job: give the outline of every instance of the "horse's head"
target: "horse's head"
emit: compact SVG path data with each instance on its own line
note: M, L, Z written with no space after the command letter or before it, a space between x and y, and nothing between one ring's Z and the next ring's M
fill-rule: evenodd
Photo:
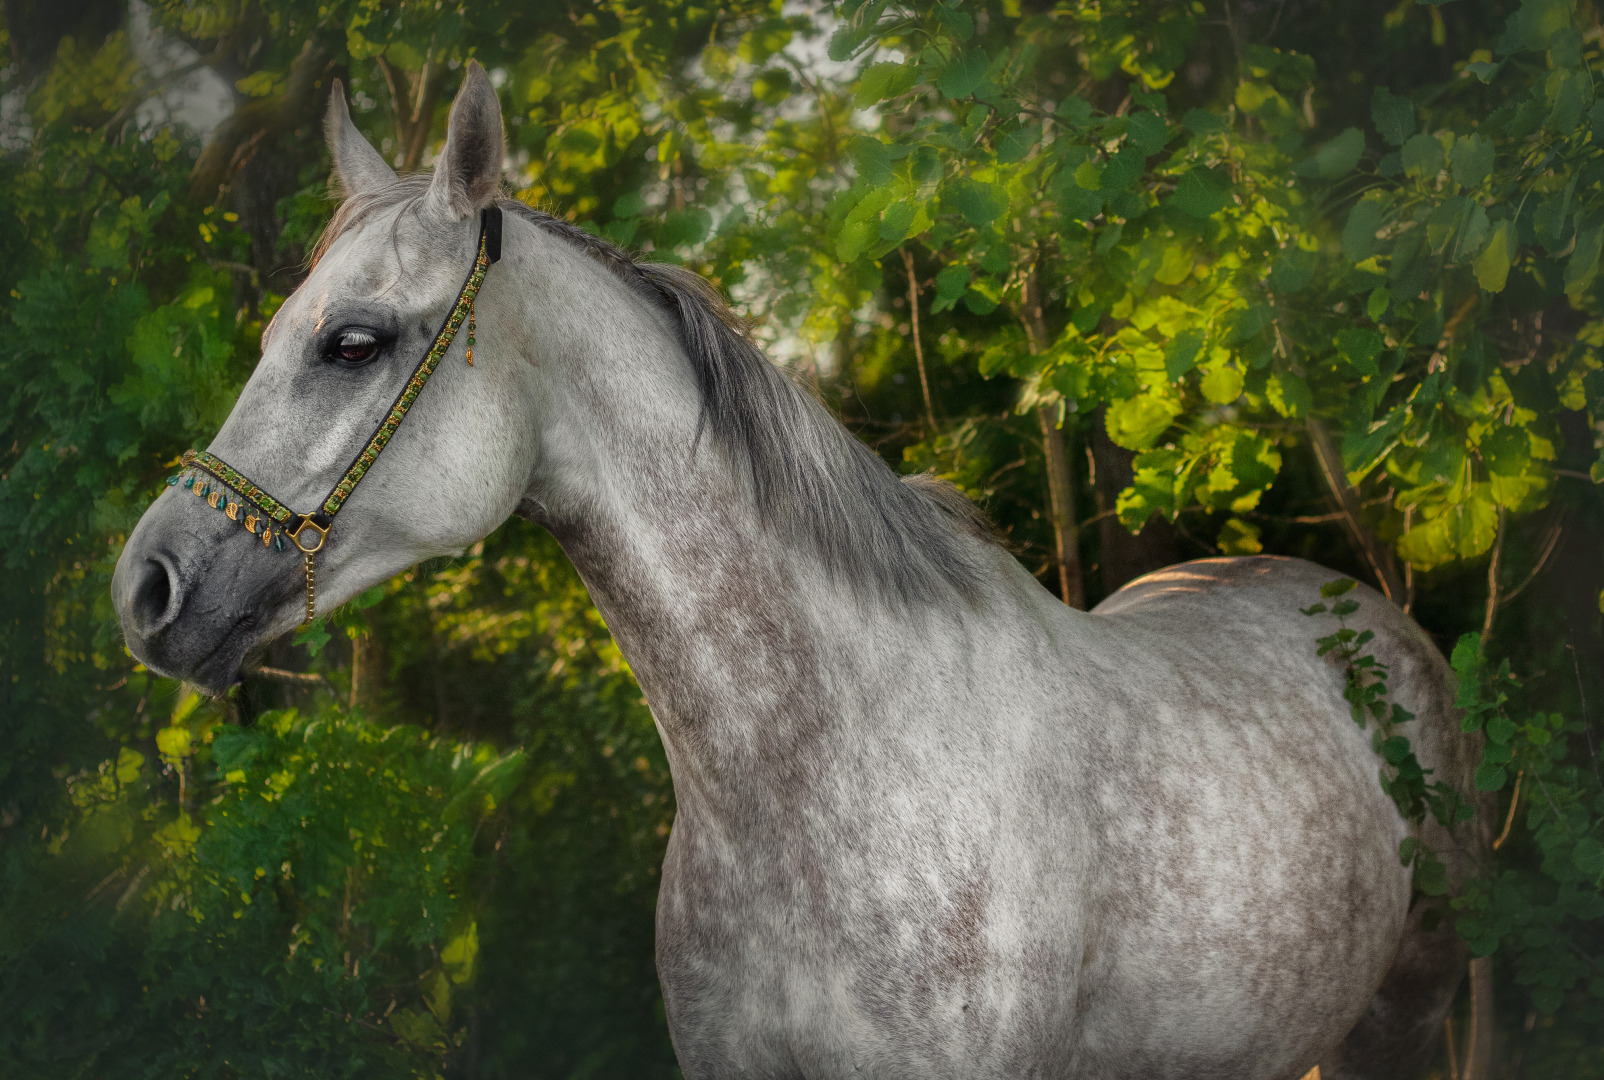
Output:
M209 451L298 515L316 512L377 429L452 310L479 251L480 211L496 197L504 154L499 102L482 68L473 62L451 112L447 141L432 176L399 178L353 126L337 83L330 102L328 132L338 180L347 197L309 276L277 313L263 336L262 358ZM402 426L340 510L316 565L318 610L325 610L424 558L458 552L492 530L515 510L527 487L534 434L518 411L527 398L528 365L513 362L511 342L496 343L497 324L505 326L515 290L491 268L476 301L477 365L466 364L467 327L461 329ZM302 621L307 581L302 557L286 530L210 475L204 485L169 486L144 514L118 560L112 593L131 652L151 668L219 691L235 679L245 656Z

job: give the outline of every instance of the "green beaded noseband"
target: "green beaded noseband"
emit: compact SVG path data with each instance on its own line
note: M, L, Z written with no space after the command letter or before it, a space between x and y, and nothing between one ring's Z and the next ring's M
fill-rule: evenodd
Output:
M166 484L188 490L260 538L265 549L284 550L286 536L303 557L306 577L306 624L316 616L315 555L324 547L335 517L387 445L452 344L464 321L468 323L466 362L472 367L475 340L474 301L490 265L500 260L503 216L499 207L482 210L477 257L454 304L428 350L382 420L316 512L299 515L211 452L190 450L181 457L182 471L168 479Z

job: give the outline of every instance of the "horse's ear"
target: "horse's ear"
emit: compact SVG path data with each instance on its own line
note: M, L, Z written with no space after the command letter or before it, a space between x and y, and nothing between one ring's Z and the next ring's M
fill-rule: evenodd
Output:
M396 181L396 174L354 125L348 110L342 83L337 78L332 85L325 121L326 136L333 160L335 179L345 197L373 192Z
M428 198L431 208L452 220L465 219L489 203L499 190L504 155L503 130L499 99L483 67L476 60L470 60L462 86L451 108L445 145L436 163Z

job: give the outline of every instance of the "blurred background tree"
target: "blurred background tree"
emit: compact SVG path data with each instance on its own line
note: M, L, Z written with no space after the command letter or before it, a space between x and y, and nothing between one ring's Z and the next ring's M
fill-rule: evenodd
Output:
M0 558L0 1074L23 1076L676 1076L651 959L655 878L674 811L665 760L628 668L552 539L514 520L458 559L417 567L274 649L228 698L211 702L138 668L123 650L106 591L119 546L182 449L207 444L255 362L261 326L298 282L332 204L320 122L332 80L345 80L359 125L399 169L427 167L467 58L490 69L508 119L508 189L652 259L687 262L731 292L773 354L899 469L937 469L983 503L1022 562L1070 604L1088 607L1138 574L1187 557L1261 551L1305 556L1379 586L1456 654L1472 719L1491 740L1478 786L1499 793L1499 860L1445 910L1497 976L1492 1076L1604 1076L1604 834L1595 713L1604 699L1603 427L1604 101L1594 101L1603 32L1593 7L1555 0L1318 4L1300 0L782 4L779 0L429 3L7 1L0 89L0 373ZM1445 1032L1441 1075L1465 1073L1469 1046Z

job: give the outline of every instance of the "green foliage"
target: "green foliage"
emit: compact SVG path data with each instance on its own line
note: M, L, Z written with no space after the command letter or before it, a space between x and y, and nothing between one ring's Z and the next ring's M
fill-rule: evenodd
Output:
M1558 712L1527 711L1516 704L1524 689L1506 659L1495 667L1482 654L1476 636L1466 634L1452 654L1466 731L1483 731L1487 744L1475 777L1478 791L1499 791L1515 784L1507 814L1515 817L1525 791L1524 827L1538 858L1536 866L1506 866L1477 880L1453 905L1463 913L1457 923L1476 955L1489 955L1502 948L1514 959L1517 983L1529 990L1534 1006L1543 1012L1557 1012L1573 988L1584 991L1597 1008L1604 995L1604 969L1587 944L1589 926L1604 917L1604 790L1597 771L1568 760L1567 737L1590 736L1583 721L1568 719Z
M0 363L13 391L0 406L0 717L0 1003L21 1021L0 1032L0 1056L40 1075L672 1075L651 960L651 909L672 803L662 752L628 669L552 540L514 522L461 559L416 568L273 650L263 663L322 681L253 676L228 701L206 702L135 667L122 650L105 591L119 545L181 450L209 440L250 371L262 326L292 287L332 206L319 134L321 91L336 72L352 92L357 122L398 166L418 167L438 143L463 60L476 56L496 75L517 196L655 259L688 263L731 292L765 341L892 462L943 473L984 504L1026 566L1047 573L1054 552L1038 415L1060 423L1079 490L1073 507L1092 599L1116 586L1121 546L1172 536L1172 556L1274 552L1311 556L1353 575L1397 559L1421 621L1443 639L1496 621L1486 649L1456 650L1465 714L1489 740L1477 787L1519 807L1494 864L1452 903L1462 932L1500 964L1501 1038L1546 1075L1596 1075L1600 788L1584 702L1600 700L1595 559L1604 473L1603 108L1597 14L1565 2L1327 7L1315 22L1218 3L847 0L828 11L770 1L434 5L275 0L269 4L155 3L153 20L233 80L235 114L205 139L138 111L160 89L121 30L15 44L0 84L30 128L0 145ZM1376 741L1382 782L1407 817L1461 820L1466 807L1415 762L1402 709L1342 593L1323 598L1340 630L1320 644L1348 670L1348 703ZM1423 893L1443 891L1433 853L1402 850ZM1486 578L1525 601L1482 604ZM1339 460L1315 457L1321 431Z

